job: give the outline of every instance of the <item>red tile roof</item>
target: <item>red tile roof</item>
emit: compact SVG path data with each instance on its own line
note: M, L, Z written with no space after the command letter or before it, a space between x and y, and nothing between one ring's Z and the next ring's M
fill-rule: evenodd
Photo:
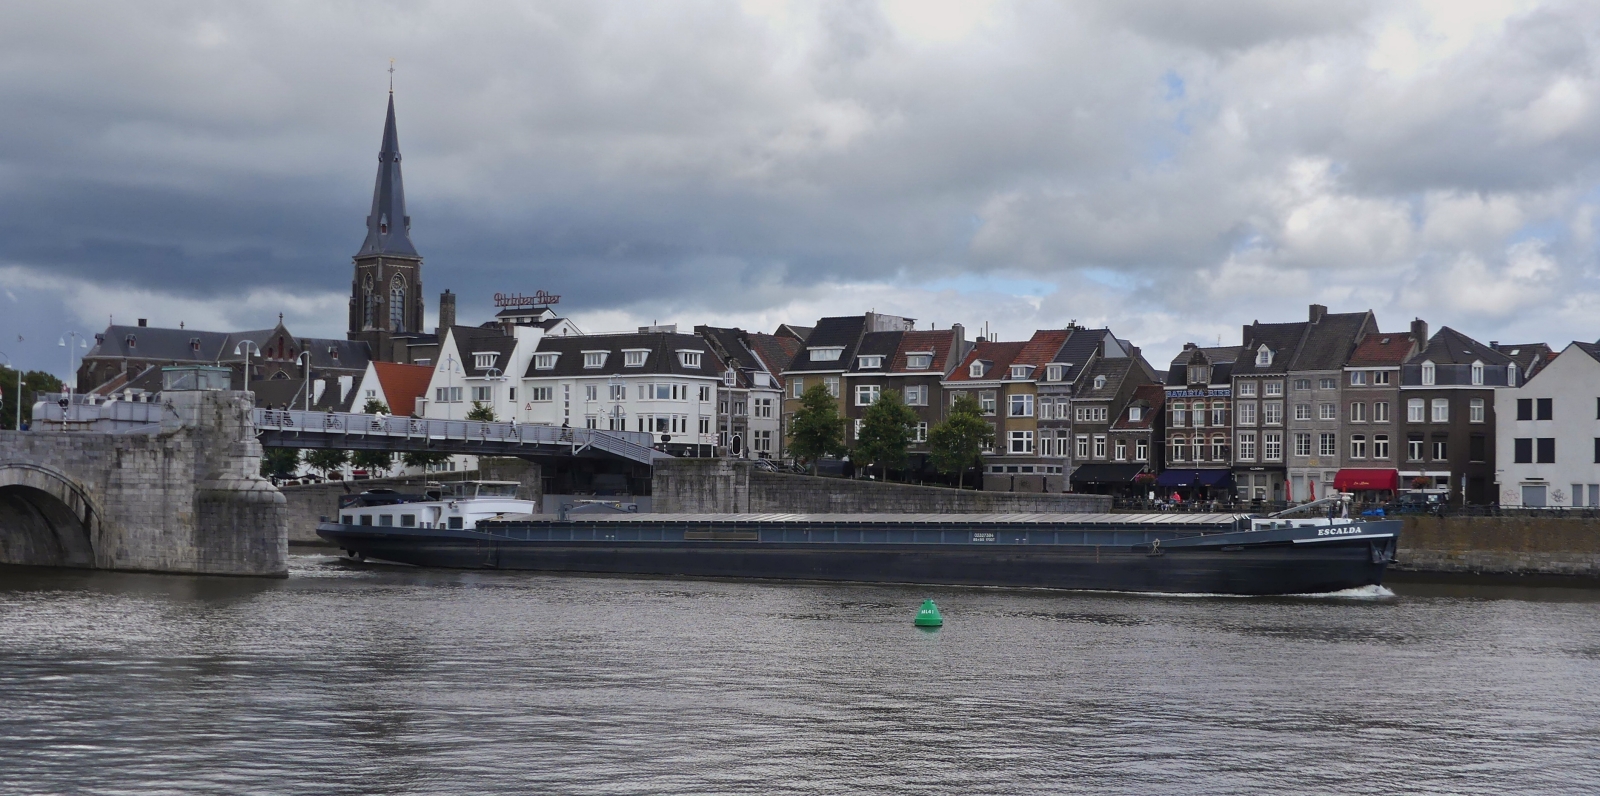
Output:
M1126 407L1122 409L1118 419L1112 423L1112 429L1139 429L1150 428L1153 424L1157 415L1164 411L1165 393L1165 386L1161 384L1145 384L1135 388L1130 405L1134 402L1142 400L1150 407L1144 412L1140 421L1134 422L1128 421Z
M416 400L425 395L433 372L432 368L427 366L380 362L372 362L385 396L388 400L391 414L410 417L416 410Z
M1039 368L1050 362L1066 341L1070 333L1068 330L1040 330L1035 332L1023 349L1011 364L1029 365Z
M1009 366L1028 344L1024 342L978 342L973 350L949 377L949 381L992 381L1005 379ZM974 379L969 377L970 365L979 359L992 363L982 378Z
M1412 351L1412 341L1408 333L1383 333L1375 332L1370 334L1358 345L1349 358L1348 365L1357 367L1370 366L1399 366Z
M925 331L911 331L903 334L900 344L893 357L888 372L935 373L942 375L943 368L954 340L954 330L927 330ZM906 366L906 358L908 354L918 352L932 352L932 364L929 369L914 371L908 370Z

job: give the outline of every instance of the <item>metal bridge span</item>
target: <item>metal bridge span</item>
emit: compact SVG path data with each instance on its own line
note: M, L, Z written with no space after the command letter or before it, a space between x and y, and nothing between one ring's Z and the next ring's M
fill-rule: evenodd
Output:
M261 444L266 447L427 452L486 456L619 458L647 464L669 456L653 448L650 433L495 422L430 419L348 413L262 409L254 409L254 425Z

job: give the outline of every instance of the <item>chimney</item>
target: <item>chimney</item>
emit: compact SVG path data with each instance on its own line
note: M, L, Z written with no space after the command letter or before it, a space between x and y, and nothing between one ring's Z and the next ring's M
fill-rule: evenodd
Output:
M1327 307L1319 304L1311 304L1309 307L1309 321L1314 324L1320 322L1327 313Z
M1188 351L1197 348L1197 344L1190 342L1186 342L1183 346L1183 350Z
M137 321L137 326L142 328L147 327L147 319L143 318L139 318Z
M447 331L456 324L456 296L448 289L440 296L439 305L439 327L437 331L438 336L442 339Z
M1500 348L1499 341L1490 341L1489 345L1492 350L1498 351Z
M1410 335L1416 347L1419 351L1426 346L1429 338L1429 328L1427 323L1418 317L1412 321L1410 327Z

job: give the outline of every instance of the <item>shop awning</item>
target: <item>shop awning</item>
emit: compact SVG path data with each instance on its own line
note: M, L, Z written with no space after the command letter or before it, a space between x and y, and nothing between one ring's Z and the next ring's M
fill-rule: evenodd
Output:
M1092 463L1082 465L1075 469L1070 476L1070 482L1088 484L1125 484L1132 483L1135 476L1147 468L1142 464L1112 463Z
M1393 469L1341 469L1336 474L1333 485L1338 490L1347 492L1373 490L1395 491L1398 487L1398 471Z
M1159 474L1156 484L1165 487L1183 487L1200 486L1213 487L1230 485L1232 481L1231 471L1220 469L1206 469L1196 470L1168 469Z

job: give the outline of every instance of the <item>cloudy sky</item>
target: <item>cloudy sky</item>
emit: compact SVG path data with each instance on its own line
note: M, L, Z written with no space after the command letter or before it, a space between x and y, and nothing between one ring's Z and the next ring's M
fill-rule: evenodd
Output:
M1486 340L1564 342L1599 337L1597 261L1600 4L1575 2L1193 0L745 2L118 3L8 2L0 49L0 350L25 365L66 371L59 336L147 316L153 325L228 330L272 325L280 312L301 335L343 336L351 269L371 197L391 57L414 242L426 258L424 288L459 292L463 322L487 319L493 292L549 290L584 329L613 330L648 321L739 325L755 329L877 309L940 325L990 326L1005 340L1070 321L1108 324L1163 362L1184 342L1237 341L1241 322L1302 319L1310 301L1341 311L1374 310L1387 331L1418 316Z

